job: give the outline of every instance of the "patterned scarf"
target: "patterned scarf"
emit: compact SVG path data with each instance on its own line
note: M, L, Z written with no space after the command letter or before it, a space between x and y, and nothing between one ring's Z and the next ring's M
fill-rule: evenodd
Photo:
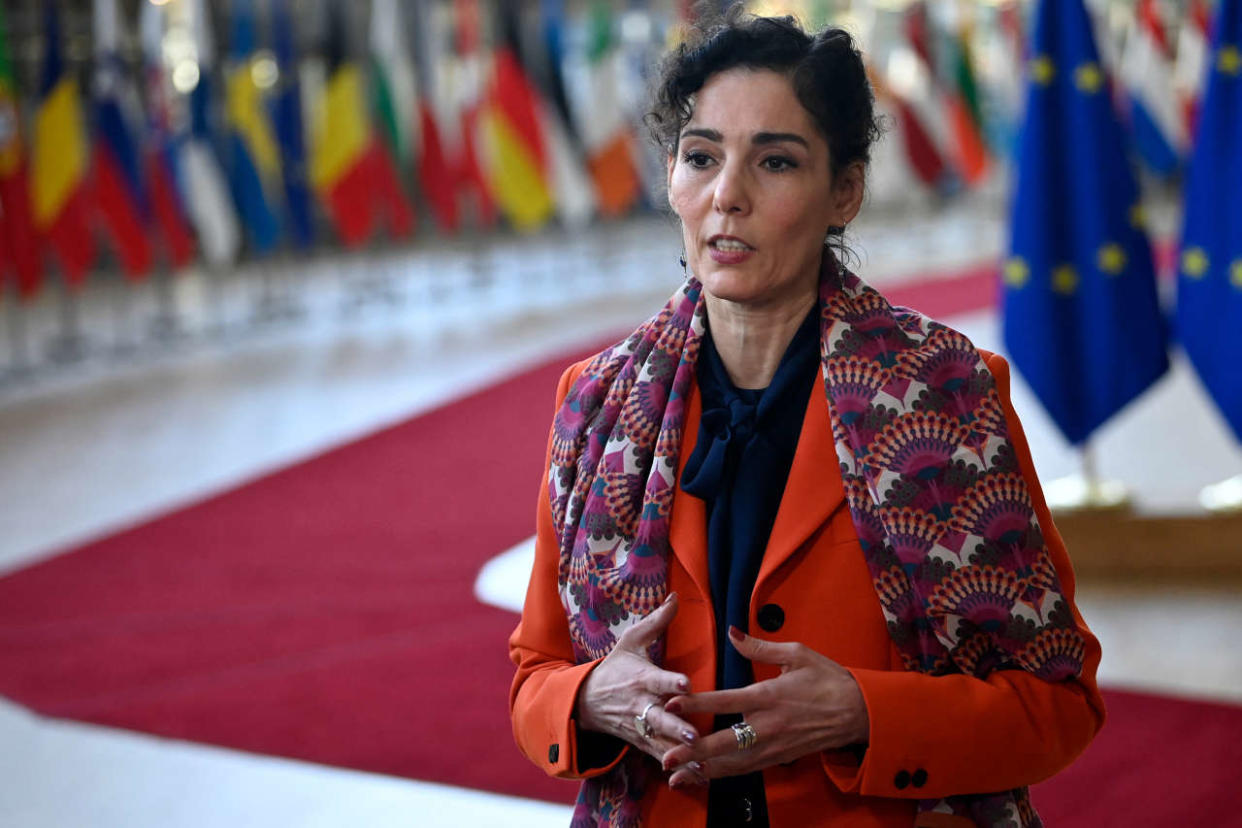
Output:
M966 337L907 308L895 308L825 251L819 291L822 372L845 496L890 634L908 670L932 674L963 673L982 678L997 669L1022 669L1051 682L1076 677L1081 672L1084 647L1047 552L989 368ZM624 630L660 605L666 594L670 517L688 401L706 318L701 285L691 276L662 310L625 340L592 359L569 392L555 419L548 492L560 547L559 586L578 663L606 656ZM638 826L640 801L656 766L635 750L623 763L582 785L572 826ZM1005 792L920 801L918 810L955 814L985 826L1040 826L1025 787ZM659 664L663 645L656 644L651 655Z

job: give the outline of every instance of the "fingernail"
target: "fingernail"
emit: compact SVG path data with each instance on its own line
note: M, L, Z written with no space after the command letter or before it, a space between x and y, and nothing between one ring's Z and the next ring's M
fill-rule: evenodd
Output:
M697 737L692 731L688 730L683 730L681 734L683 740L688 744L693 745Z
M688 679L683 677L678 679L676 683L679 690L685 692L689 690L689 684Z
M736 640L742 640L747 636L736 626L730 625L728 633L730 637Z
M691 761L688 765L691 769L697 772L701 773L704 767L701 762L695 761Z
M664 709L666 712L675 713L681 712L682 707L677 699L673 699L665 704Z
M677 596L677 592L671 592L665 597L663 604L667 604L674 600Z

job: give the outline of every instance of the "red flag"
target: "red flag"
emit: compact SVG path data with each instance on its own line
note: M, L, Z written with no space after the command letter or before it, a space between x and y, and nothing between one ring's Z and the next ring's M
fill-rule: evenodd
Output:
M422 142L422 148L418 163L418 170L420 186L441 229L455 233L461 224L456 197L453 171L446 156L442 143L439 128L426 101L421 99L419 108Z
M195 250L195 244L165 157L159 149L154 147L147 151L147 178L155 221L163 238L169 260L174 268L182 268L192 260Z

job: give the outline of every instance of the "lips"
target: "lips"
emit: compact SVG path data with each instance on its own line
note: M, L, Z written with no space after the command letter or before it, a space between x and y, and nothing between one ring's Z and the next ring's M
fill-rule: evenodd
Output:
M754 251L753 247L743 240L735 236L718 234L711 237L708 241L708 245L714 250L731 253L749 251Z
M708 246L710 258L719 265L734 265L741 264L754 253L755 249L739 237L719 234L708 239Z

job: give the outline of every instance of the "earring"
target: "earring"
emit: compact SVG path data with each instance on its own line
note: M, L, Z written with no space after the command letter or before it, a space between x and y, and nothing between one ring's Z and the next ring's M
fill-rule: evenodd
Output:
M828 235L843 235L846 229L844 225L830 225L827 230Z
M679 257L679 262L684 274L687 268L687 262L685 258L684 254Z

